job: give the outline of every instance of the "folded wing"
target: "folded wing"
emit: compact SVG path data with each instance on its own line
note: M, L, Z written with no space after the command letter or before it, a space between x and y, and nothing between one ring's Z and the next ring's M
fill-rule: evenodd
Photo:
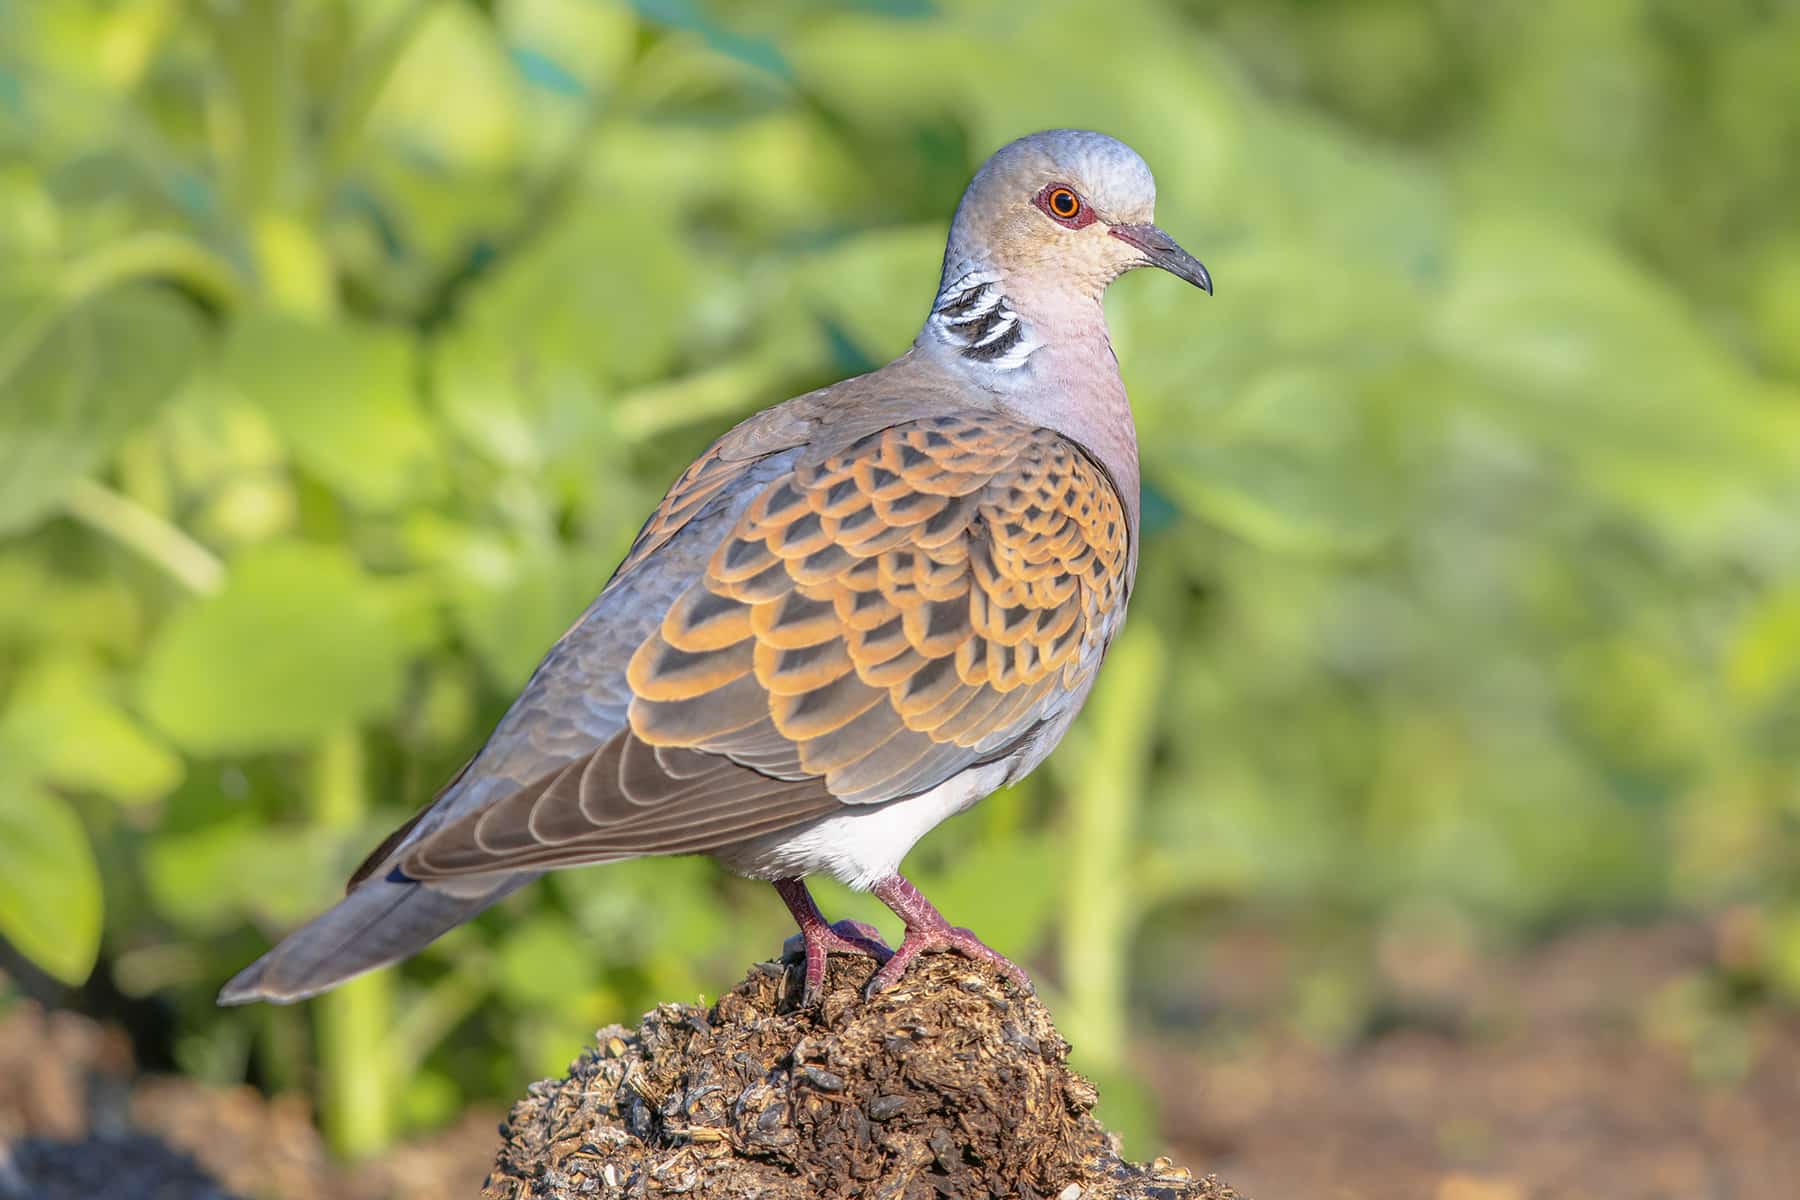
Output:
M1125 611L1129 541L1126 513L1108 475L1079 447L1058 435L987 412L929 417L881 427L829 452L791 458L751 499L628 658L624 725L602 743L402 847L395 865L410 880L573 865L657 853L704 852L806 822L848 804L878 803L921 793L976 764L1004 758L1058 714L1097 666ZM741 482L704 458L682 480L643 532L626 566L654 573L651 551L673 541L688 519Z

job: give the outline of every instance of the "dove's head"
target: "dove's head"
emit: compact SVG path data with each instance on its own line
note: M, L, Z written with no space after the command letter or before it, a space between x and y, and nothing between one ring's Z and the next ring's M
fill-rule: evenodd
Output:
M1047 290L1097 299L1111 281L1136 267L1157 266L1211 293L1211 278L1203 265L1154 224L1155 182L1145 161L1127 145L1102 133L1076 130L1050 130L1021 138L996 151L974 176L955 214L947 247L943 285L950 289L959 274L982 273L1006 281L1007 291Z

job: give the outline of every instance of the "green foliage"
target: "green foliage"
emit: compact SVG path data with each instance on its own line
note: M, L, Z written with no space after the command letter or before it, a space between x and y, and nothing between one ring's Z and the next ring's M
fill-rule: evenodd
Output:
M273 541L246 551L233 566L222 590L173 614L145 653L139 697L145 714L186 750L206 756L305 747L344 725L391 718L401 699L407 639L385 590L339 548Z
M1285 922L1312 946L1429 909L1505 939L1587 916L1737 904L1766 915L1764 983L1799 999L1800 427L1799 9L1744 2L1495 5L1475 0L1117 0L1097 25L1089 5L616 3L599 0L245 0L235 3L0 4L0 871L0 936L59 980L77 984L98 958L117 985L167 1002L180 1061L216 1078L244 1073L316 1088L340 1147L356 1151L559 1066L591 1027L721 983L789 932L778 904L700 861L644 862L554 877L391 974L299 1016L212 1008L219 982L332 896L362 851L455 772L547 646L597 590L662 487L713 434L748 411L892 356L918 327L957 190L990 147L1056 123L1108 129L1138 146L1159 174L1159 218L1213 268L1215 301L1162 277L1124 280L1107 305L1145 449L1146 532L1132 621L1157 635L1113 663L1100 698L1135 734L1077 732L1049 771L927 839L913 865L944 909L1014 953L1044 950L1094 1067L1112 1073L1139 992L1188 975L1129 952L1141 923L1182 929L1179 958L1199 954L1197 913ZM1341 951L1302 990L1295 1025L1320 1038L1355 1036L1373 990ZM831 910L876 917L868 901L821 888Z
M417 370L412 341L403 333L351 322L321 324L275 313L256 312L234 321L221 357L224 378L267 419L297 464L354 507L377 512L392 511L410 498L428 497L430 477L439 460L434 432L415 400L413 385Z
M6 790L6 805L0 809L0 934L56 978L72 984L84 979L92 967L99 945L101 929L101 880L79 819L65 802L15 773L0 779Z
M71 282L58 291L18 289L0 296L0 389L8 401L0 411L0 533L24 529L56 508L73 484L103 464L125 438L163 404L195 362L199 336L198 320L181 302L139 286L118 288L93 297Z

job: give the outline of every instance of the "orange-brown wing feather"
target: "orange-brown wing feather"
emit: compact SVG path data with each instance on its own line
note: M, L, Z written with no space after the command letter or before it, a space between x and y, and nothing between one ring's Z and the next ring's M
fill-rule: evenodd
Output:
M1024 734L1094 670L1124 611L1129 534L1122 503L1107 476L1083 451L1057 434L983 414L926 418L882 429L777 481L756 497L705 569L630 660L631 727L647 743L717 752L802 776L818 776L846 803L876 802L923 791Z
M865 435L832 454L797 461L755 495L691 583L629 658L627 726L590 752L419 840L398 864L408 876L425 879L501 869L544 868L651 854L707 851L804 823L847 804L880 802L923 792L979 762L1004 757L1079 694L1122 619L1129 586L1127 517L1110 479L1081 449L1054 433L988 414L920 418ZM684 475L640 535L621 572L643 563L742 473L708 455Z
M725 454L723 438L701 454L672 486L641 529L615 574L627 572L646 559L678 533L696 516L707 503L740 478L757 459L734 458Z

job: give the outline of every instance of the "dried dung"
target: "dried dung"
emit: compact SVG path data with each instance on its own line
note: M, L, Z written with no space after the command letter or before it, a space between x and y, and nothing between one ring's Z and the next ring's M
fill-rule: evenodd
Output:
M601 1032L563 1079L535 1083L501 1128L503 1145L483 1194L489 1200L560 1200L571 1197L688 1195L769 1199L855 1197L889 1200L1019 1197L1023 1200L1233 1200L1235 1192L1160 1159L1146 1168L1121 1161L1111 1136L1090 1114L1098 1093L1066 1065L1068 1050L1041 1004L986 967L949 955L933 955L915 964L899 986L870 1000L861 995L874 964L855 958L832 959L825 999L816 1011L796 1011L798 970L764 963L710 1008L665 1003L646 1016L634 1034L617 1025Z

